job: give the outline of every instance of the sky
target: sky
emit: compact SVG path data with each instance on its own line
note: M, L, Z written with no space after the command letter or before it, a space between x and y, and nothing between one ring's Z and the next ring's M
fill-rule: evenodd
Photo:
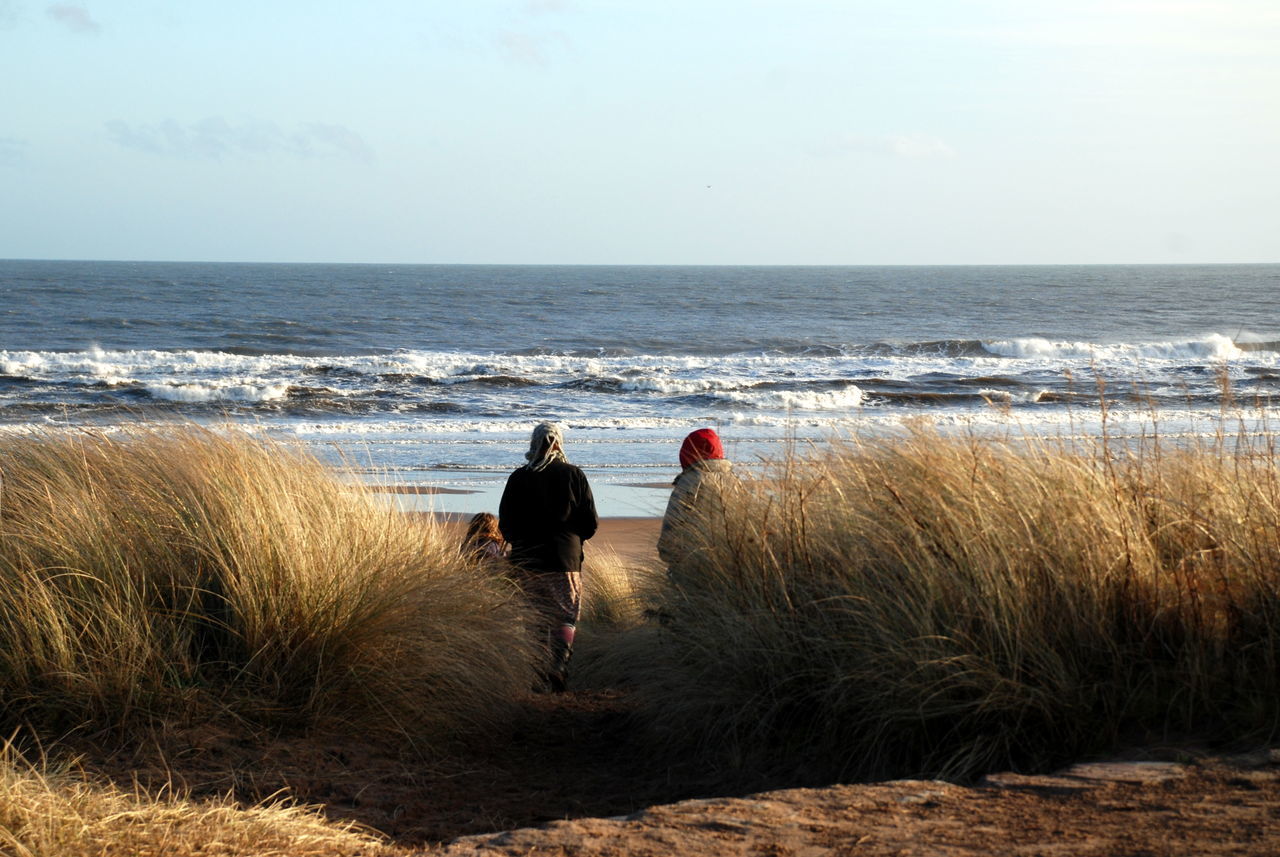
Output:
M658 264L1028 264L1280 262L1280 3L1275 0L552 0L88 0L56 3L0 0L0 258L413 263Z

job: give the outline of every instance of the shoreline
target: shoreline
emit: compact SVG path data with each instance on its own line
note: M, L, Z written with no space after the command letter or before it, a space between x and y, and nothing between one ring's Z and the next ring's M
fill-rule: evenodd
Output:
M468 517L479 512L497 512L507 476L483 481L473 481L460 484L437 484L454 477L442 472L427 472L417 477L436 483L363 483L365 490L406 512ZM654 482L633 481L615 482L592 474L592 488L597 509L602 518L661 518L665 511L671 488L670 481Z
M385 485L371 484L366 486L366 490L376 493L407 495L472 495L482 493L480 490L460 489L429 485L411 485L405 484Z

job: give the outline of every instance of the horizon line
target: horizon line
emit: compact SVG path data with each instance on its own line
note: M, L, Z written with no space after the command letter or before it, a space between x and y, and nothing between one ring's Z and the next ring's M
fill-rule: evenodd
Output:
M1065 262L751 262L444 262L398 261L254 260L164 259L2 257L0 262L149 264L236 265L389 266L424 267L611 267L664 268L911 268L992 267L1102 267L1279 265L1280 259L1264 261L1145 261Z

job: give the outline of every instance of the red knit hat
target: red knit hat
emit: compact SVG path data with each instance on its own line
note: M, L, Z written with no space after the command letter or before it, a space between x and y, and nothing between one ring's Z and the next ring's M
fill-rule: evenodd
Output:
M701 460L722 459L724 454L720 438L714 430L709 428L703 428L690 433L684 440L679 455L680 464L684 469Z

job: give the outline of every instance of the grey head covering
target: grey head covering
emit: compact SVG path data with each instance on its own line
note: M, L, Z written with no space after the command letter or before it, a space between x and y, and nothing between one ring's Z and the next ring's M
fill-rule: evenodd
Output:
M567 461L563 448L563 429L558 424L544 421L536 425L532 433L529 450L524 454L527 461L526 468L535 472L543 470L553 461Z

